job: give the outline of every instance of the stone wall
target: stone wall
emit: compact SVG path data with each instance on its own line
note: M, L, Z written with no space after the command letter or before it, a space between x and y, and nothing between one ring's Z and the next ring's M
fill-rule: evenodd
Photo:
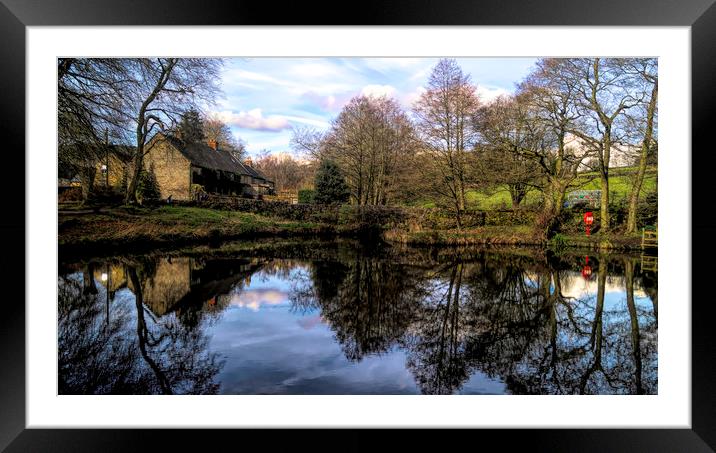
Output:
M383 228L405 228L411 231L425 229L443 230L456 228L457 224L454 212L445 209L389 206L324 205L304 203L295 204L278 201L266 201L234 197L210 195L206 200L185 203L189 205L222 210L234 210L290 220L300 220L338 225L362 225L379 226ZM466 210L462 217L462 225L465 229L486 226L515 225L534 225L536 212L524 210L485 211L475 210Z
M150 151L144 158L145 169L153 171L157 180L159 186L162 199L165 199L171 195L174 200L191 200L190 183L190 162L181 153L168 143L164 142L157 142Z

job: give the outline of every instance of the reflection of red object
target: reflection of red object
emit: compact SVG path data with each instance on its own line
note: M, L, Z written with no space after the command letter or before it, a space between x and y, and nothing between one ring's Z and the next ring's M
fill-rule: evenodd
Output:
M592 272L592 270L591 266L587 265L583 266L581 274L585 280L589 280L591 276Z
M591 276L592 272L591 266L589 266L589 257L585 255L585 263L582 269L582 275L585 280L589 280L590 276Z
M214 297L212 298L208 301L208 303L211 307L212 306L216 304L216 298Z

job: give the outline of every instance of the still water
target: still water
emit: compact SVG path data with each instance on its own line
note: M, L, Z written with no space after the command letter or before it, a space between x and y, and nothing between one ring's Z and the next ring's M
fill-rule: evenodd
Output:
M355 243L306 243L300 246L256 248L250 251L211 250L93 259L74 259L60 264L58 284L58 381L60 394L628 394L657 394L657 277L653 263L636 256L560 255L530 250L364 249Z

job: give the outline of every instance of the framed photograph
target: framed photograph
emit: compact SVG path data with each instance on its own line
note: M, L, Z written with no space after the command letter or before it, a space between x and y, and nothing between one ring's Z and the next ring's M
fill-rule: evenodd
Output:
M67 1L25 3L2 0L3 132L7 140L8 212L2 226L17 254L2 261L8 284L22 271L25 285L16 299L8 297L2 321L2 447L10 451L86 451L166 448L166 427L180 448L215 427L216 442L230 441L234 428L332 428L338 442L367 446L367 428L472 428L504 445L551 451L712 451L716 446L711 298L702 293L711 266L692 257L692 247L709 257L716 217L711 211L708 156L707 129L712 116L716 9L711 0L603 5L586 2L523 4L516 2L382 5L368 1L353 15L329 18L318 5L196 4ZM272 440L275 445L311 441L314 435L304 429ZM400 433L404 445L423 446L430 431Z

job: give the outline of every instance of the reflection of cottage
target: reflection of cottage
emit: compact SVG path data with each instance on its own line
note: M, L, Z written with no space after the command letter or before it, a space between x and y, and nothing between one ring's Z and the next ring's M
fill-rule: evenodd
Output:
M203 191L214 194L257 197L267 194L273 194L275 184L249 165L243 163L227 150L223 149L214 141L207 143L185 143L176 137L159 135L147 145L151 148L145 157L145 167L156 175L162 198L171 197L178 200L192 199L192 191L200 186Z
M177 310L201 309L206 304L215 308L225 307L231 298L222 296L232 293L235 288L240 287L245 276L250 275L264 264L254 260L235 259L204 261L187 257L159 258L144 270L141 281L143 302L155 316L160 317ZM136 290L130 282L129 287L136 295ZM116 277L112 273L112 282Z
M146 280L142 282L143 301L151 310L156 316L162 316L170 311L177 301L186 296L190 291L191 269L191 258L181 257L175 258L163 258L157 261L152 273Z

